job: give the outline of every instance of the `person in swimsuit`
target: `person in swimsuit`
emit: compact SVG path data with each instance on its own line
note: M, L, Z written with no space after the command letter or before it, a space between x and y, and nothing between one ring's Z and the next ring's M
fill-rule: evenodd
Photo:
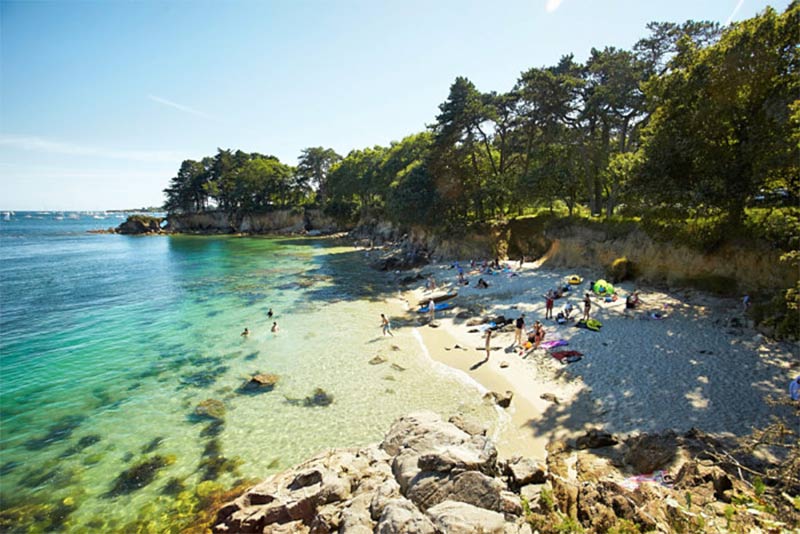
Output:
M273 316L274 315L273 310L274 309L270 308L267 314L267 315L270 320Z
M491 348L492 329L487 329L486 334L486 344L485 342L486 357L484 361L488 361L490 356Z
M393 337L393 333L391 331L391 326L389 321L383 313L381 315L381 324L383 335L385 336L388 334Z
M583 320L588 320L589 318L590 313L591 309L591 301L590 294L586 292L584 299L584 309Z
M242 337L246 337L249 336L250 333L248 328L245 328L243 332L241 334Z
M522 333L524 332L525 324L524 317L525 319L525 314L521 314L521 316L516 320L515 325L515 336L514 341L515 345L522 345Z
M278 333L279 329L279 327L277 324L277 322L273 322L271 329L271 332L274 333Z

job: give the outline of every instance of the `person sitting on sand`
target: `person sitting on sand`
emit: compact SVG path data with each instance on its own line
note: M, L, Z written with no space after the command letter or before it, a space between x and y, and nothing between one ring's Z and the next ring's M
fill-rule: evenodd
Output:
M245 328L243 332L241 334L242 337L246 337L249 336L250 332L248 328Z
M274 333L278 333L279 329L277 322L273 322L271 329L271 332Z
M569 302L567 302L562 311L563 315L566 320L570 320L572 312L573 312L574 308L573 304Z
M533 349L536 350L544 339L546 332L544 328L542 322L536 321L534 326L533 339Z
M640 302L639 297L639 291L635 291L626 297L626 309L633 309L637 307Z
M489 287L489 284L482 278L480 278L476 286L480 289L484 289Z

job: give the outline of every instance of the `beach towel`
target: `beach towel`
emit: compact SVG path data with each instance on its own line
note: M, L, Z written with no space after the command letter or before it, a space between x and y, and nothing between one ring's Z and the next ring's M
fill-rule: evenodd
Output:
M497 326L498 325L494 322L491 322L478 326L477 331L482 333L489 329L490 329L494 330Z
M550 355L557 360L562 364L573 363L582 359L583 354L577 351L572 350L568 351L559 351L551 352Z
M556 347L568 345L568 341L561 339L546 341L541 343L540 346L541 348L548 349L556 348Z

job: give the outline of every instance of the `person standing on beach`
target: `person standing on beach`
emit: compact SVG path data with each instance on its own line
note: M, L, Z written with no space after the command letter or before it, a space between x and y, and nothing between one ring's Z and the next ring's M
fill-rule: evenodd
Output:
M485 342L486 357L484 361L488 361L490 356L491 348L492 329L487 329L486 334L486 344Z
M524 317L525 319L525 314L521 314L521 316L516 320L515 327L515 332L514 345L518 346L522 345L522 335L524 331L525 325Z
M391 326L389 321L383 313L381 315L381 324L383 335L386 336L388 332L388 334L393 337L393 333L391 331Z
M591 309L591 300L590 295L589 293L585 293L584 302L584 309L583 320L588 320L589 318L590 313Z
M428 309L430 316L430 322L433 322L435 319L435 303L433 299L430 299L428 303Z
M552 291L547 291L549 292L545 295L546 301L546 310L545 319L553 319L554 296Z
M749 294L745 294L742 300L743 314L745 314L746 315L751 303L751 300Z

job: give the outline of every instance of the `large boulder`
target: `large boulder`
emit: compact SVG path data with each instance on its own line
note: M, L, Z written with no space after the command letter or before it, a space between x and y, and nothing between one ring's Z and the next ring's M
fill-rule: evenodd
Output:
M626 442L628 449L624 458L625 462L633 467L637 473L649 473L663 468L672 462L676 455L678 447L678 441L674 432L667 432L662 434L644 434L631 438Z
M401 498L391 500L385 507L379 520L375 531L379 534L435 534L436 532L433 523L414 506L415 505L406 499Z
M428 509L427 514L439 532L444 532L450 534L503 534L506 520L502 514L462 502L448 500Z

